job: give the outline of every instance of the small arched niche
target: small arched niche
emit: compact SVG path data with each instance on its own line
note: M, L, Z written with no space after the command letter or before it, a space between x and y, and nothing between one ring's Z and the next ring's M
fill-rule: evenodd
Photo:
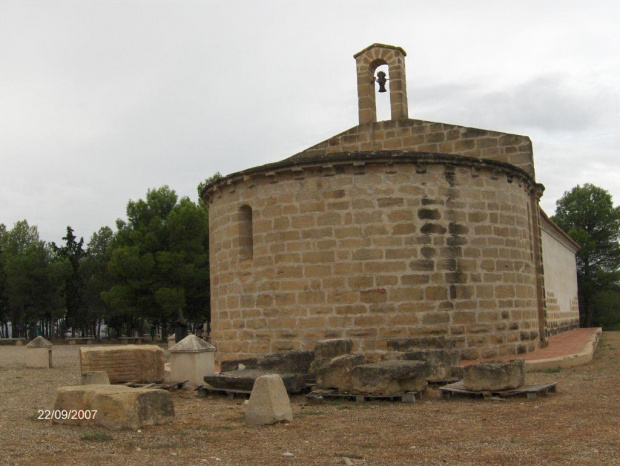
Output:
M251 260L253 257L253 217L252 208L248 205L244 205L239 208L239 254L240 260Z

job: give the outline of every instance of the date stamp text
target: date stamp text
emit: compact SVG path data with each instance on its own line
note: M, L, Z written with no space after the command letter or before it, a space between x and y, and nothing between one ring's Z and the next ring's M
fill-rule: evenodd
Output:
M97 414L97 410L38 410L38 420L94 420Z

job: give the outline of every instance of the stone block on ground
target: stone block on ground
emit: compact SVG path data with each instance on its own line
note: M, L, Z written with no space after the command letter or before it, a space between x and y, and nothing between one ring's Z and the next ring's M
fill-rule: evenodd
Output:
M49 368L53 367L52 358L52 344L47 340L41 336L39 336L26 345L26 367L31 368Z
M301 350L293 350L284 352L270 354L258 360L257 369L272 371L278 373L298 373L307 374L314 357L313 351Z
M259 377L267 375L272 375L277 372L257 369L247 369L225 372L204 376L203 381L215 388L222 389L251 391L253 389L255 382ZM291 373L278 373L282 380L286 389L290 393L299 393L305 388L308 378L307 374Z
M467 390L476 391L489 391L513 389L518 388L525 383L525 371L524 362L521 358L515 360L503 362L499 361L493 361L465 366L463 370L463 385Z
M81 385L109 385L110 383L109 379L105 371L85 371L87 372L82 372L81 377Z
M345 355L337 356L321 366L316 373L316 388L327 389L333 388L343 393L351 391L352 387L352 371L355 366L363 365L366 362L364 356L360 354L354 355Z
M313 351L303 350L292 350L290 351L280 352L268 354L261 358L249 358L229 360L221 362L221 372L227 372L239 370L243 367L245 369L256 369L270 371L273 373L308 373L314 357Z
M453 368L458 367L459 365L459 355L457 351L448 349L423 349L425 350L408 351L404 353L402 359L405 360L415 360L427 362L430 371L428 381L446 379L452 377Z
M144 383L161 383L164 379L164 352L160 347L153 345L124 345L120 346L96 347L89 348L80 347L80 362L82 372L89 371L105 371L111 383L137 382Z
M347 338L341 338L337 339L327 339L318 341L314 349L314 354L315 358L326 359L330 359L345 354L350 354L352 350L353 344L352 340Z
M82 385L78 386L59 387L56 391L56 396L54 404L54 410L81 413L82 417L89 417L89 419L79 419L79 415L72 419L55 419L53 422L74 425L95 425L115 430L128 429L137 429L145 426L165 424L172 421L174 417L174 406L170 393L164 390L133 388L125 386L103 385Z
M266 425L284 421L289 422L293 420L293 416L289 398L281 376L277 374L271 374L258 377L255 382L250 397L246 413L246 420L249 424L256 425Z
M335 357L351 353L353 344L351 339L327 339L318 341L314 349L314 359L311 364L309 371L311 375L316 375L317 371L326 363Z
M394 360L355 366L351 372L352 386L353 393L377 395L393 395L404 392L419 392L423 390L427 387L427 381L430 371L427 363L422 361Z
M464 368L460 366L457 367L453 367L451 377L454 378L463 380Z

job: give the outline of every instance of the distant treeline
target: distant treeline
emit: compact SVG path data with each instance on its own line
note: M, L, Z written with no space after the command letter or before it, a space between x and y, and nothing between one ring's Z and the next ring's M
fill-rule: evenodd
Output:
M127 206L127 221L117 220L116 231L106 226L94 234L85 247L83 239L78 240L69 226L62 244L46 243L40 239L36 226L30 226L26 220L18 222L10 229L0 223L0 337L7 336L10 322L13 336L31 338L38 334L55 338L69 335L100 337L103 324L117 336L148 333L168 334L180 322L195 330L210 321L209 282L208 211L200 200L196 203L187 198L179 199L174 191L166 186L146 192L146 200L130 201ZM611 194L589 183L565 193L557 203L556 214L551 218L580 245L577 263L581 325L620 331L620 207L614 207ZM199 193L206 184L219 177L219 173L197 186Z
M209 293L208 217L207 208L200 200L196 203L187 198L179 198L173 190L166 186L146 192L146 200L128 201L127 220L116 220L116 232L107 226L94 233L85 246L83 238L78 240L72 228L68 226L62 244L48 243L41 240L36 226L30 226L26 220L19 221L10 229L0 223L0 337L8 337L10 324L12 336L31 338L40 334L48 338L61 338L65 336L106 336L109 331L116 336L149 333L167 335L180 322L193 329L200 328L210 320ZM199 185L199 190L219 173Z

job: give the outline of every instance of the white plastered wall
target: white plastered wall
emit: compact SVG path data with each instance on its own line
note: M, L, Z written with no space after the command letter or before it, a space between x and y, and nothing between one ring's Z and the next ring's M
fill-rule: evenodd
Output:
M576 258L577 246L558 229L545 215L541 215L542 241L545 289L547 309L547 326L550 333L554 334L569 330L578 326L579 320L577 277Z

